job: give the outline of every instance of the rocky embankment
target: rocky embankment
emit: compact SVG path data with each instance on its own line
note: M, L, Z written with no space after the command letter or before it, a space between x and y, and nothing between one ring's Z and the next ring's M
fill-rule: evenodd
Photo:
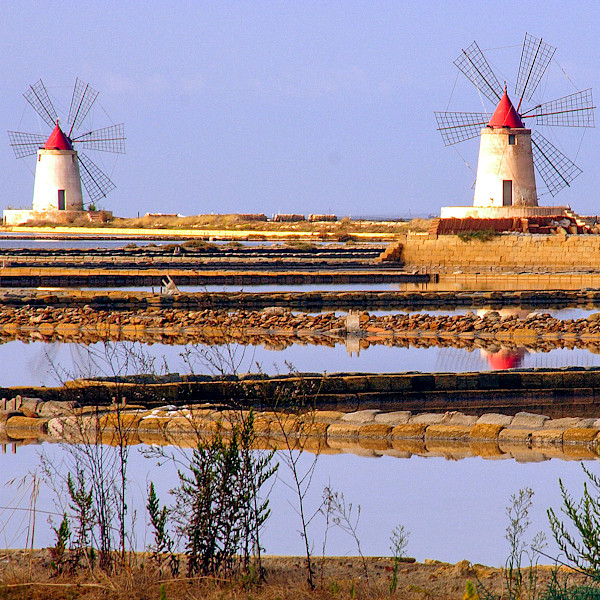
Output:
M440 413L414 413L407 411L364 410L348 412L330 410L295 413L276 411L258 411L253 415L257 448L292 447L318 453L351 452L374 456L387 454L407 458L414 454L425 456L507 458L538 461L551 458L580 459L596 458L600 436L600 418L580 418L576 417L553 419L545 415L522 412L513 415L488 413L478 416L455 411ZM199 404L180 407L164 406L150 410L142 406L115 405L106 407L79 406L73 402L56 402L18 396L0 403L0 433L3 443L22 441L45 442L128 444L149 444L194 447L199 441L208 439L217 432L225 436L248 419L250 412Z
M427 346L478 347L492 351L500 345L507 348L521 346L540 351L561 348L585 347L594 352L600 352L600 312L580 319L560 319L541 312L512 314L508 312L488 311L479 315L473 313L445 315L397 313L373 315L365 311L348 315L331 312L316 314L289 311L282 307L271 307L261 311L243 310L230 311L209 309L197 310L170 308L144 308L115 311L99 309L89 305L67 307L22 305L18 306L4 305L0 313L0 341L25 340L61 341L88 344L104 341L141 341L168 344L191 344L196 343L216 345L229 343L264 344L278 349L294 343L309 343L333 346L353 335L363 349L373 344Z

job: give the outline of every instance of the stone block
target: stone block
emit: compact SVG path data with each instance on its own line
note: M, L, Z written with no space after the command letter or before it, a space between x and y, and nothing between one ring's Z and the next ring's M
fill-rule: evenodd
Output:
M93 443L97 440L98 434L98 420L95 416L85 415L79 416L67 416L55 417L48 420L47 425L47 434L52 437L71 443Z
M393 428L390 425L381 423L370 423L372 424L361 425L358 432L359 437L363 437L384 438L390 436Z
M168 423L170 419L166 416L152 415L144 417L139 421L138 426L138 432L145 431L152 433L160 432L164 432Z
M24 416L12 416L7 420L5 429L7 434L12 438L17 439L36 438L46 433L48 429L47 427L48 419L26 417Z
M453 374L435 374L434 377L436 390L451 390L464 389L459 386L459 377Z
M531 441L533 431L530 429L504 428L499 433L498 438L501 442L508 441L512 443L518 442L523 443L530 443Z
M412 380L410 375L395 375L389 377L390 391L399 392L413 389L412 388Z
M411 411L395 411L393 412L382 412L376 415L374 419L375 423L382 423L393 427L397 425L402 424L408 423L411 417Z
M31 397L26 397L18 395L15 399L17 405L17 409L23 412L29 412L36 413L37 406L43 401L39 398Z
M196 434L201 430L199 424L194 422L191 418L185 417L174 417L169 419L166 425L165 430L168 436L177 436L191 433Z
M369 379L365 376L348 376L344 378L347 392L353 393L359 393L369 391Z
M326 434L328 439L331 437L357 438L361 425L360 423L345 422L339 421L329 425Z
M500 432L505 426L500 424L484 423L476 423L471 429L470 436L472 440L497 440Z
M509 415L500 414L496 413L488 413L483 415L477 420L477 424L488 425L500 425L504 427L508 426L512 423L513 417Z
M342 418L346 413L342 411L328 410L316 410L312 415L314 422L326 422L331 423Z
M46 401L38 404L36 408L36 411L39 416L46 417L52 417L62 415L71 415L75 411L76 403L72 401Z
M575 417L564 417L566 418L554 419L548 419L544 424L544 428L555 429L561 429L563 430L571 428L577 428L582 419Z
M434 425L442 423L445 415L442 413L422 413L417 415L413 415L410 419L409 423L414 424Z
M427 445L429 439L460 440L465 440L469 439L471 431L471 426L438 424L440 425L432 425L428 426L425 432L425 438Z
M558 389L564 387L562 373L560 372L550 372L542 374L542 387L550 389Z
M108 429L117 430L125 433L134 429L137 430L141 417L141 413L133 413L125 412L121 413L117 412L104 413L99 417L98 422L99 428L103 431Z
M423 423L408 423L406 424L402 424L395 426L392 430L392 438L408 438L423 439L427 428L427 424Z
M256 434L268 435L272 430L280 431L280 427L269 417L257 416L254 421L254 430Z
M302 422L297 415L289 414L283 414L274 420L268 419L269 427L269 431L271 435L280 435L297 434L302 430L303 435L309 435L313 428L313 426L322 425L325 431L328 425L327 421L318 423L311 419Z
M324 377L321 382L319 391L323 394L342 394L348 392L346 384L345 378L340 376L333 377Z
M519 412L514 417L511 423L510 427L517 429L522 429L526 428L531 429L542 428L544 424L549 418L548 416L525 412Z
M302 437L306 436L313 437L322 437L326 436L329 428L330 424L326 422L312 422L304 424L301 428L301 433ZM292 433L291 429L288 433ZM271 432L272 434L273 430L272 428Z
M472 415L465 415L464 413L453 411L445 413L442 423L446 425L453 426L467 426L472 427L477 421L479 417Z
M387 376L378 375L376 376L367 376L368 386L371 391L381 392L385 392L392 391L392 383L391 378Z
M411 389L415 391L430 391L435 389L435 376L431 374L419 374L410 376L411 382Z
M563 444L593 443L597 441L600 430L595 428L569 428L564 431L563 436Z
M339 420L350 423L360 423L364 424L368 423L373 422L375 418L381 411L374 409L367 410L363 410L344 414Z
M532 443L535 445L555 445L562 444L564 431L561 429L542 429L540 430L534 430L532 433Z

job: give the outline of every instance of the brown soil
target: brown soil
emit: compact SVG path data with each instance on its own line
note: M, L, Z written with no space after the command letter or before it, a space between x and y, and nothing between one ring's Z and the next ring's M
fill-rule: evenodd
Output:
M230 582L213 578L173 579L166 568L161 572L146 556L135 556L130 567L117 574L93 573L85 569L70 575L52 575L50 553L46 550L30 552L21 550L0 552L0 599L132 599L147 600L165 597L170 600L221 599L291 600L308 598L323 599L338 598L418 600L460 600L465 592L467 581L480 581L489 592L501 593L505 582L505 575L502 570L461 562L455 565L436 561L415 562L403 561L398 568L398 582L395 595L389 594L394 562L391 558L369 557L364 560L354 557L342 557L314 558L316 590L311 592L307 582L305 564L303 558L268 556L262 560L267 574L266 583L259 585L246 581ZM544 589L552 577L553 567L540 567L536 570L539 589ZM561 581L568 577L571 584L578 578L562 568L558 575ZM164 596L160 595L164 585Z

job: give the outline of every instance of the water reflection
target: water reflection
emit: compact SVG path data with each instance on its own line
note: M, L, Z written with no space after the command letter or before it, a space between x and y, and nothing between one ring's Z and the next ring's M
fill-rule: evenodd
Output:
M499 347L498 349L480 349L481 356L490 366L492 370L503 370L521 367L525 356L528 352L524 345L516 348ZM516 308L505 308L498 310L481 309L476 312L481 318L491 314L497 315L500 318L504 319L513 317L524 321L533 312L524 309Z
M126 342L99 343L88 346L77 344L56 342L52 343L13 341L0 345L0 386L40 385L51 386L73 377L124 374L135 374L138 367L131 363L118 368L110 365L106 356L107 348L133 348L147 360L153 361L158 372L190 373L190 367L185 356L205 351L225 353L233 359L235 372L257 372L257 364L267 374L286 372L288 363L301 372L347 372L394 373L408 371L435 372L454 372L487 371L497 368L479 348L429 347L403 347L371 346L355 351L356 347L335 346L295 345L276 349L262 346L242 346L234 344L217 349L200 345L175 346ZM583 348L568 349L560 348L544 352L523 351L509 347L508 352L518 352L521 368L579 366L600 366L600 355ZM196 361L193 373L211 373L201 361Z
M358 531L365 555L389 555L389 534L396 525L403 523L411 534L408 554L422 560L429 558L453 562L465 559L500 567L509 551L504 536L506 525L505 508L511 495L521 488L530 487L535 491L531 531L548 530L545 510L549 507L560 508L558 477L576 496L580 493L584 478L579 463L552 460L541 463L522 464L515 461L494 461L475 458L455 462L437 458L402 460L389 456L378 458L350 455L320 455L306 499L306 509L311 514L318 508L325 485L343 493L348 500L362 507ZM2 542L5 547L25 547L30 499L26 485L4 485L11 480L19 481L39 465L39 449L24 446L16 454L1 455L0 515ZM153 480L160 497L167 502L169 490L176 484L176 471L169 463L161 467L135 450L130 455L129 470L130 511L137 515L132 537L136 547L143 550L150 542L145 505L148 482ZM287 484L289 475L282 466L270 496L272 515L265 527L263 541L268 554L297 555L302 554L302 544L294 511L294 498ZM36 505L37 513L34 546L47 547L53 542L47 518L58 512L53 494L43 485ZM357 554L352 540L341 532L330 532L326 553L333 555ZM317 516L311 526L310 533L316 552L320 552L324 529L324 521ZM64 463L66 448L53 444L43 450L50 461L59 466ZM306 468L313 456L300 457L300 468ZM548 553L555 554L557 549L551 546Z
M495 352L491 352L483 349L480 351L482 358L488 362L492 370L503 370L520 367L527 352L525 348L522 347L516 350L512 350L505 348L501 348Z

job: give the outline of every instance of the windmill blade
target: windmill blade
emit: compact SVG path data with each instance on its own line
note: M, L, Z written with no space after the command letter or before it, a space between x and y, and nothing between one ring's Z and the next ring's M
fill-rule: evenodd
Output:
M38 149L43 146L46 140L46 136L40 134L12 131L8 131L9 141L17 159L36 154Z
M556 49L543 41L526 33L523 45L515 90L519 100L517 111L518 112L523 100L529 101L533 95L551 60Z
M434 112L438 126L437 128L442 136L445 146L449 146L478 136L482 128L486 126L490 118L489 114L483 113L457 112Z
M86 83L82 82L79 78L76 78L68 117L67 126L69 130L68 136L71 137L73 130L77 130L89 112L97 97L98 93Z
M114 183L109 178L89 157L82 153L78 153L81 179L92 202L95 202L106 195L116 187Z
M553 197L562 189L570 184L576 177L582 173L582 170L563 154L550 142L538 132L534 130L531 137L534 162L536 168L540 174L549 191Z
M521 115L522 118L536 118L536 124L541 125L574 127L595 127L594 112L595 106L593 106L592 92L592 88L543 103Z
M23 95L28 102L42 119L52 128L56 125L58 118L56 111L50 99L46 89L41 79L39 81L29 87Z
M474 84L477 89L489 99L492 103L496 104L501 98L504 90L498 81L485 57L475 41L467 49L463 49L461 54L454 62L458 69Z
M75 144L79 144L82 148L102 151L120 154L125 154L125 149L124 123L123 123L91 131L70 140Z

